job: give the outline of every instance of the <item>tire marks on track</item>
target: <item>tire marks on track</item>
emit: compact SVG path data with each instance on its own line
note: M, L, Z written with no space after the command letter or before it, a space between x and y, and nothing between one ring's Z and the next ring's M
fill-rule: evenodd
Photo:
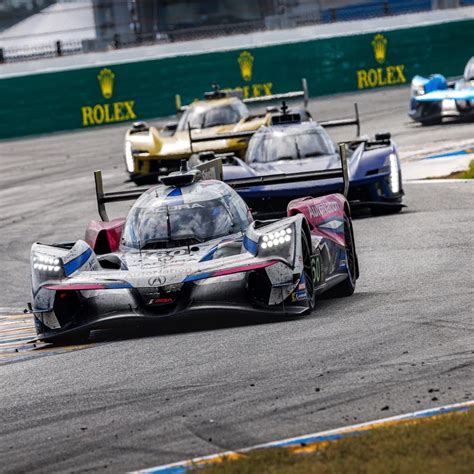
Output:
M0 314L0 365L4 365L10 363L23 361L34 358L60 354L92 347L95 344L89 344L62 346L38 342L30 342L36 337L36 333L32 316L27 314Z

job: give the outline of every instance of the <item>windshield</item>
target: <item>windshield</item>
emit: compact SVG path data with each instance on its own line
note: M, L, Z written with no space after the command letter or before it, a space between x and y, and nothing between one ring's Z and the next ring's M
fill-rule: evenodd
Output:
M248 117L249 113L247 107L240 100L222 105L218 105L210 107L198 106L192 106L187 109L179 121L177 129L179 131L188 130L188 122L192 129L200 129L223 125L238 123L243 118Z
M248 208L239 196L231 189L225 186L223 194L215 192L216 185L202 193L202 188L198 185L189 193L181 194L181 189L177 188L166 197L157 195L153 192L146 193L137 202L131 210L127 218L122 238L122 245L129 248L142 249L170 248L200 243L246 230L249 224L249 215Z
M298 133L288 133L285 131L277 131L273 133L266 133L256 134L250 141L247 153L247 161L263 163L281 160L294 160L333 154L336 152L334 144L327 134L323 129L313 129Z

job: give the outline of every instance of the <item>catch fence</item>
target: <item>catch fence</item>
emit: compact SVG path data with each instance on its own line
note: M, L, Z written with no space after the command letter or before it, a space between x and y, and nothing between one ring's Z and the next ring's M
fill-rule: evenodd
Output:
M106 25L96 24L97 33L106 28L114 32L105 36L98 35L84 39L61 39L61 33L67 34L76 33L80 36L85 34L79 27L57 32L57 39L42 41L40 35L26 35L15 37L6 35L0 36L0 63L6 63L72 55L97 51L107 51L139 46L211 38L262 31L293 28L304 26L384 17L432 10L437 7L449 5L463 6L474 5L474 0L390 0L361 0L361 3L339 2L336 7L331 7L331 2L300 0L296 2L278 1L279 5L295 4L306 5L306 10L286 7L282 13L277 10L271 15L262 16L260 19L248 21L225 18L217 24L207 24L199 25L167 22L158 28L157 24L150 25L153 19L143 17L141 24L135 20L127 25L119 23ZM48 12L50 16L57 12ZM311 2L312 8L307 7Z

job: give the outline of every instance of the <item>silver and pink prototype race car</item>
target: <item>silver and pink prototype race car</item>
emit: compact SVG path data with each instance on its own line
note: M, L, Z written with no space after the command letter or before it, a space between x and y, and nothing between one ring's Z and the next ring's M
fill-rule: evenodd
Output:
M224 317L231 313L271 314L284 316L310 313L318 295L329 290L334 296L350 296L354 291L359 272L349 205L343 194L336 193L315 198L309 197L289 202L286 217L274 220L255 221L247 205L234 189L259 184L297 183L312 179L340 178L345 193L348 185L345 153L341 153L341 168L308 173L285 174L224 182L217 178L222 178L222 161L215 160L189 170L184 162L182 170L161 179L161 183L144 192L139 190L104 193L101 171L95 173L98 207L102 220L91 222L86 231L85 239L63 244L34 243L31 250L32 302L27 306L34 317L38 339L46 341L75 341L87 338L90 330L124 324L146 322L185 315L219 313ZM127 216L109 221L105 207L106 202L137 199Z

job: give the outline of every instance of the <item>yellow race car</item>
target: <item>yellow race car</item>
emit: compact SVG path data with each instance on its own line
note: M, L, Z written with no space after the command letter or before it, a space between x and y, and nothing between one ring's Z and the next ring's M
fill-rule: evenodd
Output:
M306 109L308 101L307 81L303 78L301 91L257 97L248 99L242 99L241 92L233 90L221 91L217 85L213 86L214 91L205 93L203 100L197 100L184 107L177 106L179 117L177 122L168 123L161 130L144 122L137 122L127 131L125 139L125 166L131 180L138 184L157 182L159 176L168 174L179 169L181 160L188 159L193 154L211 150L218 153L232 152L241 157L245 155L250 134L263 125L268 125L273 110L270 106L265 113L252 115L246 105L258 105L284 99L289 100L303 98L305 114L310 117ZM191 130L194 138L204 138L208 136L214 138L210 142L201 141L192 145L190 138ZM229 135L229 133L239 135L235 138L219 140L215 139L220 134ZM249 131L249 137L244 136Z

